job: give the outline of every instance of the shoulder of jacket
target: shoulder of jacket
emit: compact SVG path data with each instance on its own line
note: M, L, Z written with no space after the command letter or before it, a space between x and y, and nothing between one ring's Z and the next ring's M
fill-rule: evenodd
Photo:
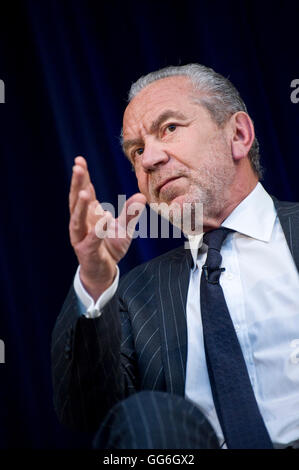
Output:
M144 276L147 277L152 275L155 271L159 264L164 263L169 263L173 261L179 261L183 259L183 258L187 256L187 251L184 246L176 248L154 258L137 266L121 277L120 284L121 285L127 284L132 279L136 279L136 277L140 277Z

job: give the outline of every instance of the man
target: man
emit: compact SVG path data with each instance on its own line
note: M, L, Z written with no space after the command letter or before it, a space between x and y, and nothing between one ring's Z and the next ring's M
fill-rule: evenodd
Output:
M117 221L100 208L89 175L85 158L75 158L70 194L70 238L80 264L74 283L55 326L53 337L53 375L56 410L62 422L74 427L96 431L102 423L94 445L101 447L154 448L262 448L299 446L299 367L296 355L299 335L299 205L279 202L268 195L259 182L261 171L253 124L237 91L229 81L209 68L194 63L186 66L166 68L143 77L132 86L123 122L123 149L135 169L140 193L131 196ZM203 203L203 240L199 234L197 250L177 249L134 269L118 283L118 261L127 253L131 240L131 231L124 237L102 237L94 230L99 220L103 229L114 227L117 234L135 216L125 216L134 202L143 205L147 202L175 204L181 209L187 204Z

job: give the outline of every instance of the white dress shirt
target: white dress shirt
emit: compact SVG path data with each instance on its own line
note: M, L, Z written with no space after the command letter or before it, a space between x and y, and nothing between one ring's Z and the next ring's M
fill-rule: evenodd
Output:
M222 264L225 269L221 276L220 281L231 317L239 340L257 402L272 441L275 447L284 447L288 445L299 447L299 276L284 235L271 198L259 182L252 192L239 204L222 225L237 232L228 235L221 248ZM200 248L192 249L194 265L191 270L187 300L187 317L188 347L185 392L185 396L199 407L214 428L221 445L224 439L214 406L207 369L204 349L200 307L200 282L201 268L206 259L207 247L204 243ZM112 297L117 288L119 271L113 284L98 300L95 304L80 282L78 267L74 283L75 290L81 302L82 312L90 317L98 316L105 303Z

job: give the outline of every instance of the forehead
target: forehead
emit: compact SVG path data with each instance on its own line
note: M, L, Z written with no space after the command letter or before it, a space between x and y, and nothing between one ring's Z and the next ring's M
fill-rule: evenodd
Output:
M192 95L193 87L188 77L178 76L174 77L169 77L158 80L150 84L140 91L131 101L125 110L123 122L123 131L124 135L132 130L132 128L141 124L141 123L145 124L149 121L156 118L157 114L161 113L164 109L172 109L181 110L190 106L192 106L191 95Z

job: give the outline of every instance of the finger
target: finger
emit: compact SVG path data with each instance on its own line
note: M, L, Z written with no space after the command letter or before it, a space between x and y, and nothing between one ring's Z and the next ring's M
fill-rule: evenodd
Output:
M84 185L87 186L91 182L88 169L87 162L85 158L81 156L79 156L75 158L74 163L75 161L75 166L77 166L83 169L84 171Z
M87 220L87 216L89 201L89 195L87 191L81 190L78 195L78 199L71 216L70 223L70 236L72 245L74 245L81 241L86 235L88 231Z
M81 166L83 167L81 168L87 169L87 163L86 159L82 156L76 156L74 160L75 164L77 164Z
M79 191L83 190L87 190L90 194L91 199L95 199L95 192L92 184L90 180L89 174L86 168L84 168L80 165L75 165L73 168L73 172L72 177L69 198L69 205L70 213L72 213L77 202Z
M92 229L93 234L91 236L94 240L94 236L95 234L97 238L101 240L105 238L114 234L115 233L111 234L111 230L110 229L113 224L114 226L113 222L114 220L112 215L109 211L105 211L105 212L95 225L95 227L93 231Z
M105 212L99 202L95 199L90 202L88 209L88 222L93 226L96 224L99 219L99 215L101 218L105 213Z
M69 207L71 215L77 202L79 191L84 188L83 187L84 171L81 167L77 166L74 166L73 169L71 183L69 197Z
M92 200L96 200L96 195L94 187L92 183L90 182L88 186L88 189L90 193L91 199Z

